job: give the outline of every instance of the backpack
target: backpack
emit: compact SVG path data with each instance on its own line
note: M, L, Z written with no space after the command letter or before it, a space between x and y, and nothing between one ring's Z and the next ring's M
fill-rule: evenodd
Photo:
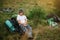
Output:
M18 32L19 34L23 34L25 32L23 30L19 25L16 19L16 17L11 17L10 19L5 21L5 24L9 31L14 32Z
M10 30L8 31L14 32L15 30L14 26L13 25L10 20L6 20L5 23L6 27Z

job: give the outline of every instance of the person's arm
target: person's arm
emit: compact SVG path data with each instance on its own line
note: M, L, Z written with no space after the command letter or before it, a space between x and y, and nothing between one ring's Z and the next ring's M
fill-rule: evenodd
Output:
M17 16L17 20L18 24L22 24L21 23L19 16Z
M27 26L27 21L24 21L26 22L22 25Z
M25 21L24 25L26 26L28 24L26 15L25 17Z
M19 20L17 20L18 24L21 24L21 21Z
M26 20L25 18L25 23L28 24L27 18Z

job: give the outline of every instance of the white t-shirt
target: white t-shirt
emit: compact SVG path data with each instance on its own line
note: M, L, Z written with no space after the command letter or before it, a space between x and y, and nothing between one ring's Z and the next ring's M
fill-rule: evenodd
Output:
M17 17L17 21L20 20L23 25L27 19L28 18L24 15L20 16L19 14Z

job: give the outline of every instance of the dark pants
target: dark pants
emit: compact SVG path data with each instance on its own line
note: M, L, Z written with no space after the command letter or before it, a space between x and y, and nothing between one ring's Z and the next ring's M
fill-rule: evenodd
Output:
M23 32L27 32L28 36L31 37L32 37L32 27L31 29L30 25L25 26L25 28L22 24L18 25L20 26L23 31ZM26 31L29 30L28 32Z

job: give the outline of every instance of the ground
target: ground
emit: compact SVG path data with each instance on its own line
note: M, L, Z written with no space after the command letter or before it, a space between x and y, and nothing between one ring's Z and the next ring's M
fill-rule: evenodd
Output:
M2 1L0 1L0 6L4 8L7 7L8 8L10 7L16 10L14 11L14 14L19 12L18 11L20 8L23 8L25 11L24 12L25 12L25 14L29 14L29 10L34 7L35 5L37 5L41 7L46 10L46 15L47 13L50 13L54 11L57 11L52 9L56 9L57 8L57 10L59 10L60 11L60 4L59 3L60 3L60 1L59 0L18 0L18 1L17 0L2 0ZM33 40L60 40L60 28L49 28L49 26L44 26L44 25L41 26L40 24L39 26L35 26L34 27L32 26L32 28L34 28L33 30L33 37L35 38ZM4 24L5 20L9 19L13 14L11 13L11 14L8 14L4 12L3 13L0 13L0 40L4 39L3 40L26 40L27 38L26 35L25 35L21 37L18 33L11 33L9 31L7 31L5 24ZM55 13L55 12L54 13ZM36 27L36 28L35 28Z
M59 29L60 31L60 28L55 28L51 27L51 29L49 26L43 27L41 26L35 29L33 29L33 37L34 39L32 40L59 40L60 38L60 37L58 36L60 36L59 33L60 33ZM27 40L28 38L26 34L22 36L21 36L18 34L14 34L12 35L8 35L6 38L10 40Z

